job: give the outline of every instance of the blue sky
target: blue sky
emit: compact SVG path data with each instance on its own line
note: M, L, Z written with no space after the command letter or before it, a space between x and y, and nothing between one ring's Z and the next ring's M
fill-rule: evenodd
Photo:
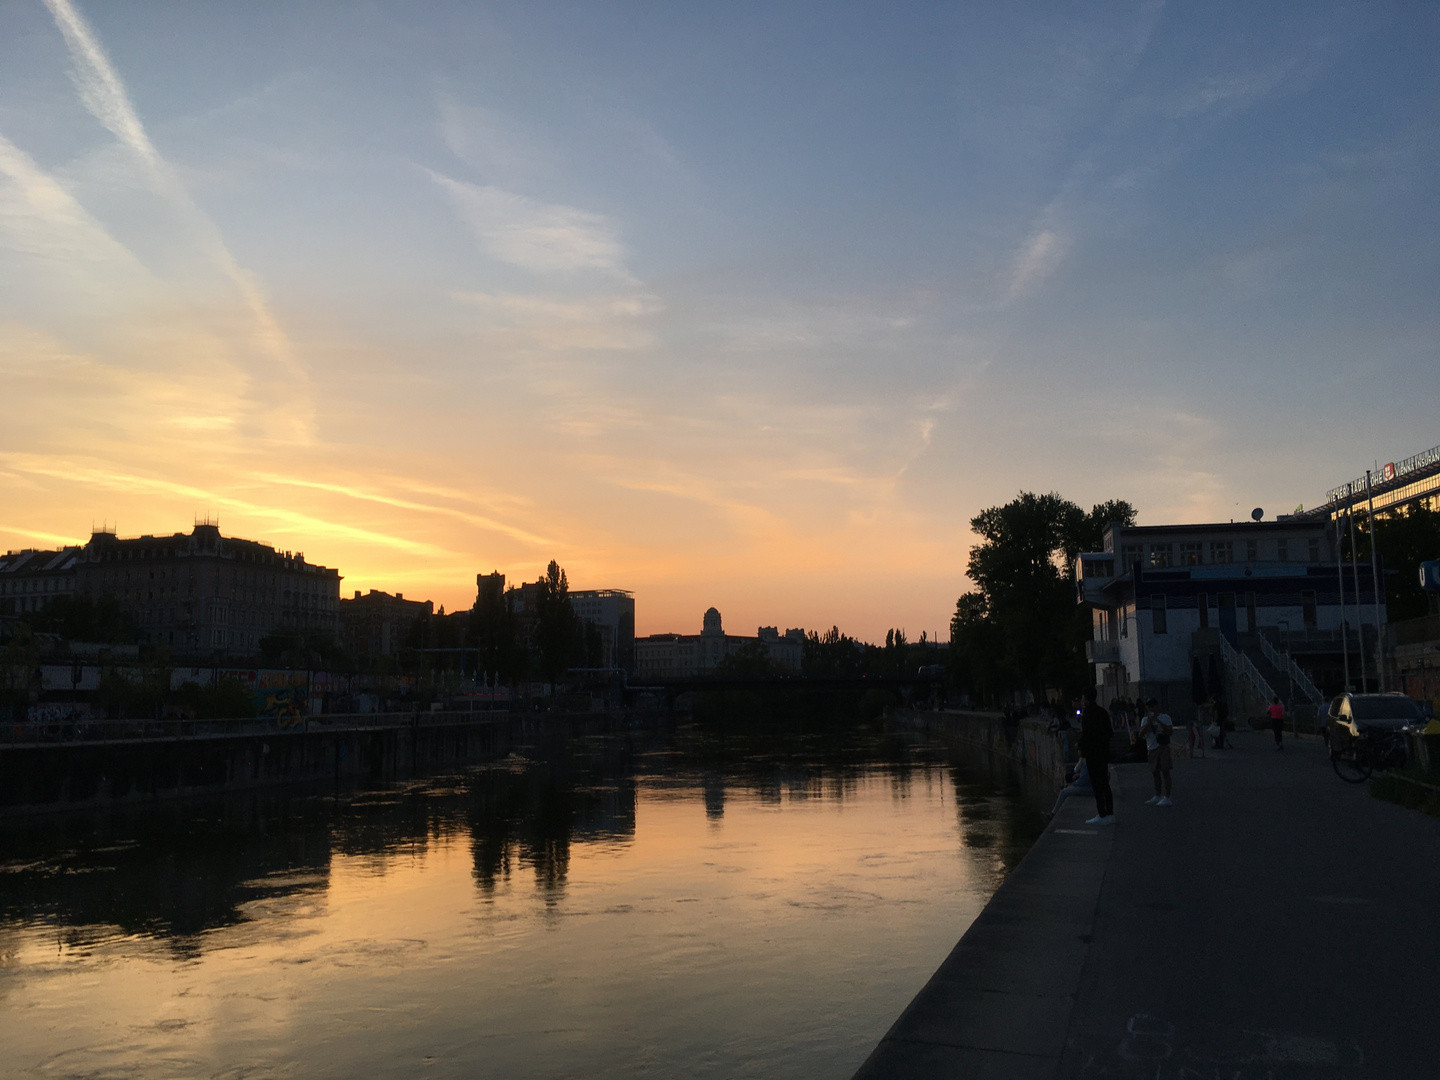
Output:
M1080 503L1129 497L1145 522L1225 519L1317 502L1333 483L1440 442L1431 388L1437 368L1437 9L1415 5L879 5L91 4L0 2L0 378L8 385L0 434L0 543L13 547L84 537L93 520L129 534L187 528L194 513L341 568L347 583L468 605L476 570L533 578L555 556L579 585L635 588L641 631L694 629L712 602L738 631L765 624L943 631L963 581L971 515L1022 490L1056 490Z

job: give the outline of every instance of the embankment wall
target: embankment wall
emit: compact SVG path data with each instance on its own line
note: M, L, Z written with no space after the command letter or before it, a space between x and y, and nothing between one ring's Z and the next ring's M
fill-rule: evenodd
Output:
M202 730L162 737L119 739L80 739L0 744L0 816L65 810L301 782L383 782L436 771L462 763L503 757L517 741L544 733L603 728L634 719L610 714L486 714L469 717L436 717L425 713L371 718L363 725L322 725L313 721L302 727L249 730Z
M895 713L892 718L898 724L969 750L982 751L992 760L1008 761L1024 770L1029 778L1055 790L1064 786L1067 748L1064 739L1050 732L1048 720L1027 717L1007 721L1000 712L952 710L907 710Z

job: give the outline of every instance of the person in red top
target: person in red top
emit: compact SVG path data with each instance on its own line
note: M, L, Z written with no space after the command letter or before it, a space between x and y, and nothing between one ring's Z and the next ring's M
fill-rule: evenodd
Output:
M1285 716L1285 709L1277 696L1273 698L1271 703L1267 710L1275 740L1276 750L1283 750L1283 724Z

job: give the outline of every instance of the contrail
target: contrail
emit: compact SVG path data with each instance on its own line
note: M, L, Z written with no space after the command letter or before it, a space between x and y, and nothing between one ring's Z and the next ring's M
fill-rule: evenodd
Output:
M165 171L163 161L148 137L130 102L122 84L90 28L68 0L44 0L65 39L75 65L75 80L82 99L89 110L114 134L128 145L158 173Z
M148 166L158 189L180 207L198 234L210 257L236 288L255 319L257 336L265 350L308 391L309 374L295 358L289 342L250 274L238 265L214 223L204 214L149 138L128 97L124 87L94 33L69 0L44 0L65 40L74 65L73 76L82 101L93 115ZM312 423L307 420L299 434L303 441L309 441Z

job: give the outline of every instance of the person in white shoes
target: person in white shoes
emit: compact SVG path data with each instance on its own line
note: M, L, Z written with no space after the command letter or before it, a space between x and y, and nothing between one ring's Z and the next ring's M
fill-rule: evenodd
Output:
M1170 797L1172 788L1172 759L1170 745L1174 727L1170 715L1159 712L1158 701L1152 697L1146 701L1146 714L1139 729L1146 741L1148 762L1152 773L1155 795L1147 800L1148 804L1167 807L1173 805Z

